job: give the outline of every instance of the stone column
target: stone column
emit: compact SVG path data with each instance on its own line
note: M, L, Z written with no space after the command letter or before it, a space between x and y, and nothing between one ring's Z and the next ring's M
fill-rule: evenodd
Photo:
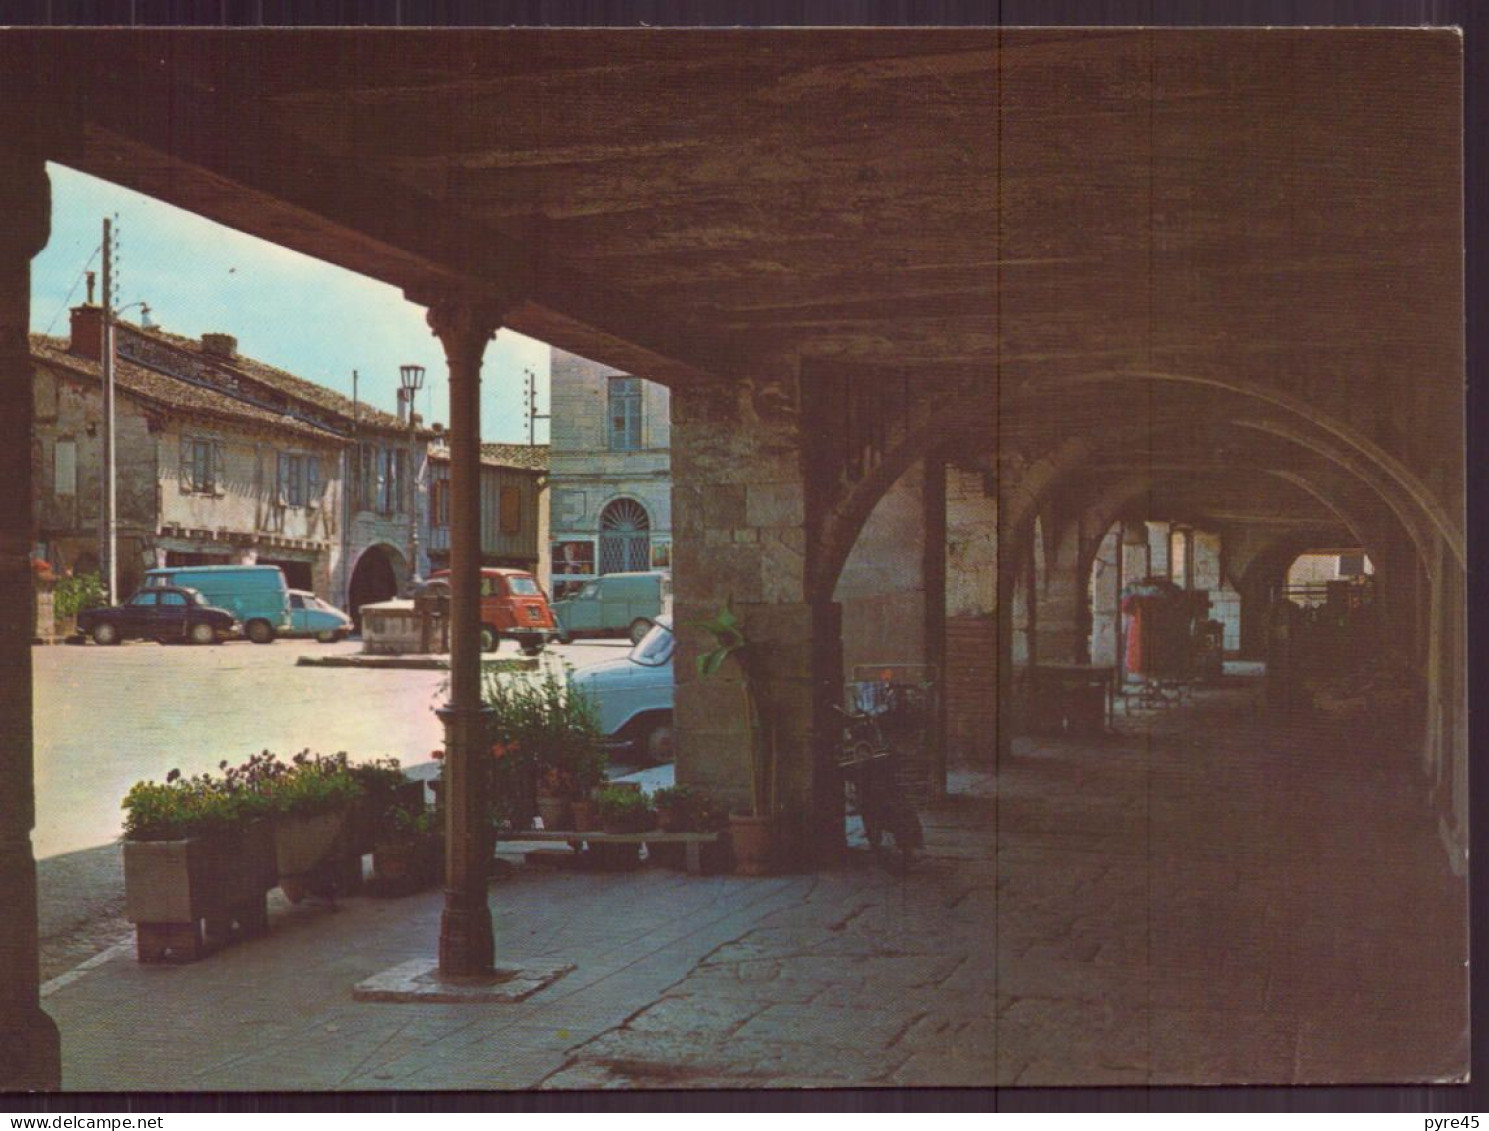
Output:
M483 707L479 642L480 624L480 373L484 349L500 324L500 312L462 298L439 298L429 304L428 323L444 347L449 369L451 480L450 570L452 606L450 700L438 713L446 729L444 769L446 854L445 895L438 950L441 976L468 977L489 974L494 964L494 945L487 890L492 849L489 789L489 708Z
M6 220L0 227L0 483L0 582L7 597L0 604L0 765L0 890L5 904L0 909L0 1091L60 1088L60 1036L53 1021L40 1007L36 872L30 838L34 823L34 796L31 639L34 626L34 592L29 559L34 539L32 463L33 390L28 334L30 303L30 260L49 240L50 191L42 154L7 136L7 159L0 174L0 209Z
M756 651L755 673L776 755L774 787L782 829L801 855L790 863L817 861L842 849L842 791L831 759L840 725L829 706L841 700L841 634L838 605L808 593L808 514L812 485L806 476L793 397L761 397L756 385L719 383L711 386L674 388L672 437L675 624L679 630L676 660L677 780L712 792L740 811L750 803L750 740L739 667L732 662L714 676L699 677L695 659L712 644L697 626L730 601ZM795 381L766 384L775 392Z

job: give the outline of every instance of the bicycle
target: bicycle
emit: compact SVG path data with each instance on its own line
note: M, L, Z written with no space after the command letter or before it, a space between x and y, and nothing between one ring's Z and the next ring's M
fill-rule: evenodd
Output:
M901 788L898 770L899 755L886 741L874 716L865 712L850 712L837 707L845 721L837 765L843 777L850 810L862 819L866 838L876 857L884 862L886 851L883 842L887 832L898 852L900 869L909 868L915 849L923 847L923 831L916 810Z

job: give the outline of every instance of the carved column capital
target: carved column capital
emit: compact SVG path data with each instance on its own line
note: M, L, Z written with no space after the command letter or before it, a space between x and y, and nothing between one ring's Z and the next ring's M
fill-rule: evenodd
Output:
M507 317L523 300L520 294L498 294L451 289L428 292L406 291L406 298L427 307L426 321L434 335L440 339L451 367L463 362L479 361L486 344L504 324Z

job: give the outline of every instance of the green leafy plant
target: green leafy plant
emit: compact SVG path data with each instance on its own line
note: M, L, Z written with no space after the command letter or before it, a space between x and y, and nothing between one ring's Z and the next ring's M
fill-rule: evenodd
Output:
M715 831L727 826L727 813L714 798L703 792L686 786L675 786L658 789L652 796L652 803L660 815L665 815L667 830L677 832L702 832Z
M164 782L142 781L131 787L123 801L125 839L136 841L165 841L226 834L240 828L245 820L242 798L226 787L224 781L205 773L188 777L173 769Z
M72 617L83 610L105 604L101 579L97 573L64 576L56 584L54 590L54 615L59 618Z
M493 809L497 819L523 825L530 816L539 779L573 797L582 797L605 780L607 761L596 707L590 698L567 685L567 680L548 670L537 678L486 673L483 685L483 701L492 711L489 734L492 753Z
M607 831L622 832L643 832L655 827L655 813L645 795L638 790L617 786L606 786L595 793L596 809L602 824Z
M739 668L749 736L751 814L756 817L769 817L775 812L777 797L777 766L775 729L762 705L755 668L757 645L748 638L743 621L734 613L731 598L711 619L694 624L709 634L715 646L696 657L696 671L704 678L716 676L732 657Z

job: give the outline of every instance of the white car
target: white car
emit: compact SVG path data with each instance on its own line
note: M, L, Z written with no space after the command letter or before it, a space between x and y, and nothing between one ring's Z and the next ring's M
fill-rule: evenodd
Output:
M674 639L671 616L659 616L650 631L623 657L586 666L570 674L570 686L590 697L598 709L602 729L613 744L627 747L649 762L664 762L672 759L672 730L674 695L673 664Z
M278 634L282 636L312 636L324 643L333 643L345 638L352 630L351 618L322 599L307 591L290 589L290 623L288 628L281 628Z

